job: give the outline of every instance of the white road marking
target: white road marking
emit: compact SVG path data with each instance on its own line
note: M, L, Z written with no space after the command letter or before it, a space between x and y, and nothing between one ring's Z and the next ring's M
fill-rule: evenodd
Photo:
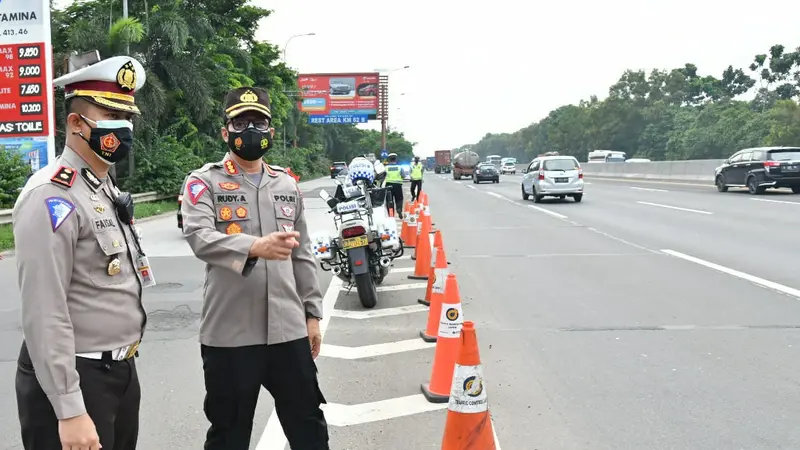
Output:
M421 393L416 395L354 405L346 405L331 403L321 405L329 425L343 427L397 418L427 412L443 410L448 408L448 403L429 403Z
M568 217L564 215L548 210L544 208L532 205L527 205L527 207L536 210L550 215L557 218L564 220L566 220Z
M399 291L403 290L418 289L423 289L427 288L427 283L416 283L412 284L408 284L385 286L380 286L376 288L377 292ZM340 289L342 291L346 291L350 290L346 286L342 285ZM352 290L356 289L354 286Z
M392 268L389 274L395 273L399 273L414 272L415 268L413 267L406 267L402 268Z
M669 191L661 189L644 188L638 187L630 187L630 189L643 191L660 192L669 192Z
M284 450L288 442L285 436L274 408L273 408L264 431L260 438L255 450ZM320 331L323 337L333 314L334 308L343 284L341 280L334 276L324 295L322 303L323 311L323 317L320 323ZM323 338L323 348L325 347Z
M530 208L550 215L559 219L566 220L567 216L548 210L544 208L532 205L524 205ZM523 206L518 203L500 194L493 192L485 191L485 193L492 196L509 202L513 204L519 206Z
M686 260L733 276L750 282L800 299L800 290L796 289L774 282L726 267L681 253L673 250L663 249L661 251L672 256Z
M360 320L398 315L429 311L428 307L420 304L416 304L407 306L366 310L358 310L354 311L348 310L334 310L331 316L336 317Z
M646 251L657 254L660 254L656 251L637 244L628 241L610 234L591 227L588 228L588 230L624 244Z
M705 211L672 206L654 203L638 201L635 203L651 206L683 211L709 215L714 214L711 212Z
M320 356L350 360L381 356L398 353L425 349L434 348L436 343L429 343L417 338L408 340L356 347L350 347L327 344L322 346Z
M776 200L764 199L752 198L749 200L764 202L787 204L800 205L800 202L784 201Z
M475 189L475 186L468 184L462 184L466 187L471 189Z

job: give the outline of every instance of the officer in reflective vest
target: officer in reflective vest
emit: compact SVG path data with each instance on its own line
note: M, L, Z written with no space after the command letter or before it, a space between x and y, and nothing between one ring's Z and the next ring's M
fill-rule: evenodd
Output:
M418 198L421 191L422 182L423 178L423 172L424 168L418 156L414 157L414 162L411 166L410 174L411 184L411 191L412 201L416 201Z
M402 217L403 205L403 169L397 164L398 156L394 153L390 153L388 156L388 163L385 167L386 172L385 185L391 189L394 202L394 211L399 214L399 217Z

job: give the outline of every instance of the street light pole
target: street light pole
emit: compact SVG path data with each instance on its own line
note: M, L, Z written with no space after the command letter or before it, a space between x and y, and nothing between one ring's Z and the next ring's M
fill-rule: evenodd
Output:
M388 102L389 74L396 71L410 68L409 64L404 66L386 71L376 69L377 72L385 72L385 75L379 75L379 117L381 121L381 152L386 151L388 128L388 119L389 107Z
M313 32L311 33L307 33L294 35L288 38L283 48L282 62L286 65L286 54L287 48L292 39L299 37L311 36L315 36L317 34ZM283 149L286 150L286 124L284 120L282 131ZM294 115L295 110L296 100L293 100L292 105L292 114ZM296 132L296 125L295 127L294 127Z

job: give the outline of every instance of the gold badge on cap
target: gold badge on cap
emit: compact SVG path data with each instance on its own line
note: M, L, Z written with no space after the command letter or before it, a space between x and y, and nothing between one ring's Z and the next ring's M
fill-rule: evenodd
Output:
M108 265L107 270L109 276L114 276L120 273L121 271L121 261L117 258L113 258Z
M135 89L137 80L135 68L132 62L128 61L127 63L120 68L117 74L117 82L123 89L131 91Z
M258 97L255 93L248 89L245 93L240 96L240 101L244 103L257 103L258 101Z

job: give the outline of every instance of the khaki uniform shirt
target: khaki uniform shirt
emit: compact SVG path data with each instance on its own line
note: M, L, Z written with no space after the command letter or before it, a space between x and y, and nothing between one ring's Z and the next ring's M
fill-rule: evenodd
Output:
M141 300L142 285L136 266L139 255L132 231L118 220L112 199L119 192L107 179L99 180L84 161L71 148L66 148L61 156L50 165L36 172L28 181L16 202L12 216L20 290L22 299L22 323L24 336L38 381L49 399L59 420L86 413L75 364L77 353L112 351L137 342L143 335L146 317Z
M315 261L305 218L303 201L296 180L278 167L265 165L265 172L257 185L227 154L222 162L209 164L189 175L181 207L184 223L184 235L196 256L207 263L200 335L200 341L204 346L231 347L281 343L307 337L306 313L322 318L322 297L318 283ZM300 232L299 245L287 261L248 258L250 248L257 238L278 231L293 231Z

